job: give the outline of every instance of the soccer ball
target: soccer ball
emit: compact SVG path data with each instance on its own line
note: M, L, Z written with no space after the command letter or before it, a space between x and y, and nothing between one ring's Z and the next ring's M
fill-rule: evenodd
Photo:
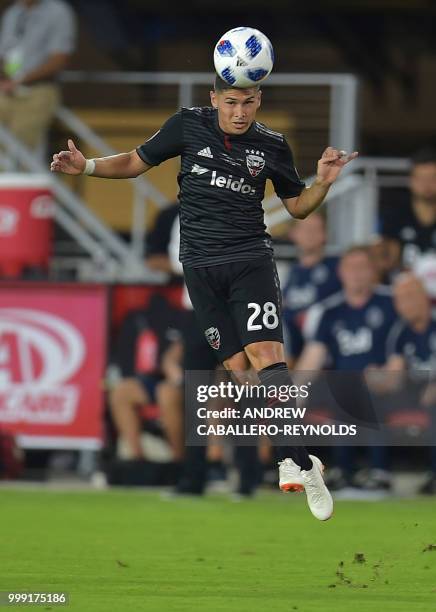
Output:
M270 73L273 67L274 59L274 53L272 45L268 38L259 30L248 27L237 27L225 33L216 44L214 51L214 65L218 76L231 86L239 88L250 88L264 80Z

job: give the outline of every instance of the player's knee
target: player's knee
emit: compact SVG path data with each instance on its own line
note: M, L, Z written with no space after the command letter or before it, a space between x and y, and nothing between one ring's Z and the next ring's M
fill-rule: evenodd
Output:
M273 364L285 361L284 360L284 356L283 345L278 342L257 342L246 346L245 350L252 365L258 371Z

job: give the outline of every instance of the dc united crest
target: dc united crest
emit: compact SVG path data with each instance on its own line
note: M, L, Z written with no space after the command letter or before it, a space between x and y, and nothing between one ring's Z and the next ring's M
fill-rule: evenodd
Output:
M251 150L251 151L247 149L246 152L247 155L246 158L247 167L252 177L256 177L264 169L265 165L264 153L260 151L256 150Z
M213 349L218 350L220 347L220 335L218 329L215 327L211 327L204 331L206 339L209 344Z

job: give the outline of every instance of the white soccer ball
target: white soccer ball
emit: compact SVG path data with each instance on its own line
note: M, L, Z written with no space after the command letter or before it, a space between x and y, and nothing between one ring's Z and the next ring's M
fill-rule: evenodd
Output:
M270 73L273 67L274 59L274 53L272 45L268 38L259 30L249 27L237 27L225 33L216 44L214 51L214 65L218 76L231 86L239 88L250 88L264 80Z

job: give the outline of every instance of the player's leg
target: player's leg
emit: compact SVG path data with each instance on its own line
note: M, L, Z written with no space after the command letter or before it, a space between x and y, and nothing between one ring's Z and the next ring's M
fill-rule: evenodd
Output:
M281 296L280 285L275 263L272 258L260 258L256 260L234 264L228 269L231 276L229 301L234 319L248 360L255 371L261 384L267 387L291 386L293 384L285 361L281 315ZM279 460L291 456L300 468L307 470L312 469L312 461L304 447L286 448L278 448ZM277 392L277 399L271 401L271 408L274 403L280 404Z
M244 351L240 340L237 329L233 321L231 312L228 306L224 288L221 283L222 269L227 266L213 266L209 268L191 268L184 266L185 281L195 314L196 321L200 332L212 349L218 363L224 363L229 357Z
M305 490L309 507L313 515L320 520L327 520L333 514L333 500L324 482L323 475L324 467L319 458L309 454L305 446L279 446L277 450L279 459L279 487L285 491L298 491ZM268 388L278 389L284 386L289 388L293 383L285 361L283 345L279 342L269 341L253 342L245 347L245 351L250 362L256 370L261 384ZM276 398L269 402L269 407L279 407L282 403L277 392Z
M277 388L282 385L290 386L292 382L287 367L284 368L283 346L277 342L264 341L247 345L244 352L237 353L225 361L224 365L242 385L247 382L256 385L260 384L268 387L273 385ZM312 462L305 448L301 447L277 446L278 459L282 462L286 458L291 458L297 465L292 474L288 468L287 473L287 482L282 482L283 490L302 490L300 474L300 469L311 469ZM280 405L280 401L272 401L268 406ZM259 347L259 354L255 351ZM261 351L263 357L258 356Z
M289 388L293 383L288 370L284 354L281 315L281 295L278 277L274 261L262 258L254 261L234 265L230 296L230 303L235 323L238 329L245 353L263 386L276 389L285 386ZM283 446L278 448L281 482L283 489L298 490L298 485L305 487L309 506L313 514L321 520L325 520L331 516L333 509L332 499L323 481L321 463L317 458L312 459L305 448L301 446L295 447ZM276 397L268 401L271 407L278 406L282 403L277 390Z

